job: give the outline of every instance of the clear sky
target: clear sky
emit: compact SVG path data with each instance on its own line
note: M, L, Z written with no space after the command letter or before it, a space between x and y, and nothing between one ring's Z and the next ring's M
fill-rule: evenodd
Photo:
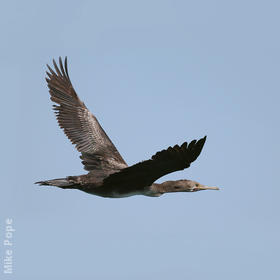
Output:
M127 280L131 279L194 280L279 279L280 237L279 133L280 77L279 1L173 1L122 1L26 1L3 1L0 13L1 39L0 49L1 101L1 158L2 166L0 200L1 275L6 247L2 244L7 233L5 219L13 219L13 273L0 278L28 280L43 279L102 279ZM45 64L64 55L68 55L70 76L76 90L89 109L94 113L129 165L150 157L156 152L170 146L208 135L202 154L190 169L168 175L160 180L185 178L220 187L221 191L170 194L157 198L138 196L122 199L105 199L74 190L63 190L53 187L41 187L34 185L35 181L85 173L76 151L56 123L45 81Z

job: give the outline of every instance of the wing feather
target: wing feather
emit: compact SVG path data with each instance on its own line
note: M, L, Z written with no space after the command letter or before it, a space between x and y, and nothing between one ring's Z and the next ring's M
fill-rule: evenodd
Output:
M81 158L86 170L90 171L103 168L104 169L119 169L127 167L125 162L110 139L105 132L94 115L92 115L83 102L79 98L73 87L68 73L67 56L63 64L61 57L59 57L59 67L53 59L54 70L48 65L47 77L46 79L52 101L59 105L53 105L53 106L59 126L63 129L65 134L76 147L78 151L82 153Z

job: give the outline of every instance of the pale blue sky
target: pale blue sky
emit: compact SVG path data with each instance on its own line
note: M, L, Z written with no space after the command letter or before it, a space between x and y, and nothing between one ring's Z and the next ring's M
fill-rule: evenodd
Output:
M1 39L0 65L2 106L0 111L2 123L1 154L3 165L0 212L1 236L1 274L3 270L3 257L4 221L12 217L16 231L14 235L14 274L2 279L68 279L126 279L194 280L279 279L280 237L279 132L280 76L279 1L86 1L3 1L0 13ZM169 175L160 180L184 178L222 187L220 192L208 191L165 195L159 198L137 196L124 199L104 199L78 191L34 186L35 181L84 173L78 154L59 128L55 120L44 79L45 65L55 57L68 55L70 76L73 84L81 98L96 116L129 165L145 159L162 149L207 135L208 139L201 155L190 169Z

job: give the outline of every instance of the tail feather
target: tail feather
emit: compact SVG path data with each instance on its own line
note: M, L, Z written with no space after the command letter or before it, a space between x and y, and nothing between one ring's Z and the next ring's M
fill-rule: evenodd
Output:
M44 181L39 181L34 183L36 184L48 186L54 186L66 189L69 188L75 188L75 183L74 183L70 181L66 179L68 178L61 178L57 179L50 180Z

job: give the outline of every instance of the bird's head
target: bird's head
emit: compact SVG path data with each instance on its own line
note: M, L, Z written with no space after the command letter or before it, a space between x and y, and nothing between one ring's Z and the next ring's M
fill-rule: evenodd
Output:
M167 181L161 184L160 185L160 186L162 193L173 192L194 192L204 190L219 190L219 188L217 187L211 187L203 185L195 181L189 180L179 180L175 181Z

